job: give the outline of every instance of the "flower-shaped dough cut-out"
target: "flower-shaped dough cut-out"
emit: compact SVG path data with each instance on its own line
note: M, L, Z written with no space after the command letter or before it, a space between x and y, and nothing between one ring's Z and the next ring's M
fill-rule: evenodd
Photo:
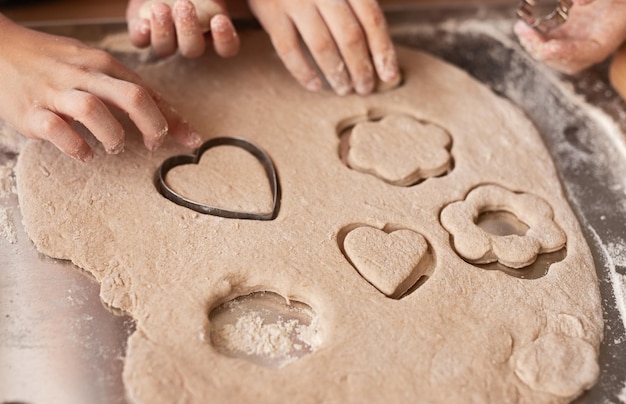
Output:
M491 263L496 261L511 268L523 268L533 263L539 254L557 251L564 247L566 242L566 235L554 221L551 207L542 199L534 195L515 193L495 185L485 185L472 190L463 201L455 202L445 207L441 214L441 223L452 236L455 250L462 257L469 262L477 264ZM529 227L525 235L510 235L498 236L490 233L479 227L475 222L482 213L504 211L514 215Z
M369 121L357 123L350 134L350 148L348 152L347 160L350 167L358 171L371 174L393 185L410 186L424 179L442 174L450 169L452 160L449 151L451 137L445 130L434 124L421 122L410 116L402 114L389 114L379 121Z

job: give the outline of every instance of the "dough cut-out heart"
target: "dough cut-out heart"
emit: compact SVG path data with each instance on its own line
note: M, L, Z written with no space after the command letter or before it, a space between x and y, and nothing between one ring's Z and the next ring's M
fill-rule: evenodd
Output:
M163 162L156 173L156 185L158 190L164 197L177 204L201 213L228 218L259 220L272 220L277 216L279 208L280 190L277 174L273 162L265 152L255 145L243 139L231 137L218 137L207 141L192 155L181 155L170 157ZM171 187L166 180L167 174L176 167L193 164L197 166L206 151L218 146L233 146L244 150L250 154L262 165L269 183L272 199L270 210L257 212L223 208L215 206L196 200L184 195Z
M363 226L355 228L346 235L343 246L347 257L352 263L360 275L385 295L396 299L401 297L418 281L421 276L426 274L428 267L428 243L422 235L409 229L400 229L388 233L383 230L367 226Z

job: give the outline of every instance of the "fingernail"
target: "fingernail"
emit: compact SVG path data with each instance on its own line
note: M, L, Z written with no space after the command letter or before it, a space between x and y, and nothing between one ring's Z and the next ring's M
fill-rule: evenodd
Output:
M150 32L150 23L148 20L144 19L143 19L138 23L138 27L136 28L139 33L143 35L148 35Z
M174 8L179 17L190 17L194 8L192 4L187 0L177 0L174 4Z
M116 141L116 142L112 144L105 145L105 151L109 154L118 154L124 150L125 144L125 134L123 130L120 130L116 136L113 138L117 140Z
M120 143L114 145L105 149L108 154L117 154L121 153L124 149L124 142L120 142Z
M163 138L155 141L152 145L148 146L148 149L153 152L157 150L161 147L164 142L164 140Z
M319 91L322 87L322 81L319 77L315 77L311 79L305 84L305 88L310 91Z
M378 55L375 59L377 69L380 73L380 78L385 82L395 80L399 74L399 70L396 57L395 52L391 51L382 55Z
M147 146L150 151L155 151L159 148L161 147L164 142L168 132L168 127L166 126L158 132L154 142L152 145Z
M188 143L189 147L195 149L201 146L202 144L202 138L197 132L193 131L189 134Z
M342 84L335 87L335 91L338 95L343 96L347 95L352 92L352 88L350 85L344 84L346 85Z
M86 163L92 161L94 156L93 152L91 149L84 151L75 151L77 152L71 154L71 157L75 159L84 163Z
M374 87L374 82L370 80L365 81L356 83L355 88L356 92L361 95L366 95L371 93Z
M160 3L156 3L151 6L151 12L153 17L156 21L160 23L164 23L170 14L170 11L169 6Z
M149 24L148 20L140 18L136 18L129 21L129 31L133 32L137 32L141 34L146 34L149 30Z
M229 19L225 16L221 14L219 14L214 16L211 22L211 29L212 31L216 31L221 33L226 32L229 30L232 30L232 25ZM235 33L236 35L236 30Z

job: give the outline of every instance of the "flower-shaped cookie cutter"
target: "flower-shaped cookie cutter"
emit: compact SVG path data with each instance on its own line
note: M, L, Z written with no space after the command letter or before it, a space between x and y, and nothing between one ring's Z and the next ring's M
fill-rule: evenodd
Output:
M547 35L549 32L567 22L569 11L573 4L571 0L521 0L516 11L519 18L542 35Z
M161 165L155 175L155 183L158 190L164 197L178 205L188 208L200 213L227 218L258 220L272 220L277 216L280 202L280 190L277 173L271 158L264 151L254 144L244 139L232 137L217 137L209 140L202 144L198 150L192 155L179 155L168 158ZM178 193L167 184L166 179L167 173L176 166L191 164L198 164L204 152L214 147L223 145L236 146L252 154L262 165L268 179L272 196L272 211L259 213L229 210L216 207L194 201Z
M513 268L524 268L533 263L539 254L557 251L563 248L566 242L566 235L554 221L552 208L542 199L534 195L525 193L516 193L496 185L483 185L472 190L463 201L457 201L446 206L441 213L441 222L445 229L451 234L456 252L467 261L474 264L485 264L498 261L502 265ZM485 212L509 212L527 225L528 229L524 235L511 234L502 236L492 234L478 226L477 221L480 215Z

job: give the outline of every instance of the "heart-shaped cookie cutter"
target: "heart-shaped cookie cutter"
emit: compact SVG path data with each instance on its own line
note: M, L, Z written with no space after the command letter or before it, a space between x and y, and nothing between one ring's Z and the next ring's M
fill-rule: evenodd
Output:
M258 220L272 220L277 216L280 203L280 189L276 169L270 157L264 151L254 144L244 139L232 137L217 137L209 140L202 144L194 154L173 156L165 160L156 172L155 181L157 189L164 197L178 205L188 208L200 213L227 218ZM273 199L272 206L272 211L263 213L246 212L224 209L196 202L180 194L171 188L165 180L167 174L173 167L189 164L198 164L204 152L214 147L225 145L236 146L250 153L262 164L268 179Z

